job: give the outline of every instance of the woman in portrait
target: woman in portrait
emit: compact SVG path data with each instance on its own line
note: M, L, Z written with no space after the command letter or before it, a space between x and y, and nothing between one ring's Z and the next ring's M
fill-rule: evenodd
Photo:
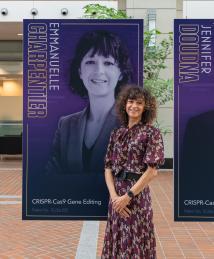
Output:
M82 111L60 118L54 140L52 154L47 167L48 173L59 173L63 174L82 173L102 173L104 165L104 158L109 137L112 129L118 126L118 121L114 109L115 98L124 84L131 81L132 75L132 69L127 49L117 35L111 32L102 30L88 32L82 36L76 47L75 55L72 60L70 71L70 83L72 91L83 98L88 98L88 106Z
M108 212L108 218L105 233L104 244L101 259L125 258L146 259L156 259L156 248L153 220L153 215L150 192L148 185L157 174L157 167L164 162L164 154L162 137L160 131L151 124L156 116L156 100L149 92L141 87L135 86L129 86L121 91L117 100L116 106L122 126L112 131L109 142L105 159L105 179L109 191L110 197Z

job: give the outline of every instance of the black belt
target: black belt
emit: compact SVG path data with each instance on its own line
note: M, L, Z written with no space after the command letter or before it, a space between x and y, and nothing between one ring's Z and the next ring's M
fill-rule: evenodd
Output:
M116 177L121 180L138 180L142 175L143 174L139 174L127 171L120 171L117 175L116 173Z

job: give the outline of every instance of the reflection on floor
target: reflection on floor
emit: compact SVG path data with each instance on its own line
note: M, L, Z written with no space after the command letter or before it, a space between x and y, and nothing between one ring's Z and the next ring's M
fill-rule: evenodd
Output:
M0 259L9 258L39 258L44 259L57 258L75 258L87 259L100 257L105 227L105 222L62 221L21 221L21 181L22 176L21 161L14 161L4 160L0 162ZM184 258L191 259L214 259L214 223L191 223L173 222L173 176L172 172L160 172L158 177L152 182L151 187L153 201L154 215L154 219L156 230L157 249L158 253L158 259L180 259ZM89 241L88 236L91 237Z

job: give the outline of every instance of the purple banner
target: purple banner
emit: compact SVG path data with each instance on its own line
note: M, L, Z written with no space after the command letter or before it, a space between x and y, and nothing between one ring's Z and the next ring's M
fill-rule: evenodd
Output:
M70 219L99 220L106 219L107 214L108 194L104 178L104 158L111 131L119 125L114 106L115 99L122 87L129 83L143 84L143 20L130 19L126 20L85 20L24 20L24 101L23 154L23 219Z
M174 66L175 72L174 77L175 81L175 111L174 118L175 122L174 149L174 163L175 175L174 180L175 196L174 212L175 220L180 221L214 221L214 193L213 189L214 177L214 170L212 165L214 141L214 71L214 20L202 20L194 19L192 20L175 20L174 34Z

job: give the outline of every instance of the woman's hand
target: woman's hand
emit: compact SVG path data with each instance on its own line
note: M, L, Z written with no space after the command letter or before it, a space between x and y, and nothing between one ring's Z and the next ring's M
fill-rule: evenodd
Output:
M130 198L127 194L125 194L121 196L116 198L113 200L112 201L113 205L113 209L119 213L121 213L124 209L130 202L131 199Z
M132 211L128 208L126 207L119 213L120 215L120 216L124 218L124 219L130 216L131 212Z
M120 196L116 194L117 195L112 196L111 198L112 204L117 198L121 197Z
M120 196L116 195L111 198L113 209L120 214L121 217L125 218L129 217L131 213L130 209L125 206L120 212L115 209L114 206L115 203L117 199L121 198Z

